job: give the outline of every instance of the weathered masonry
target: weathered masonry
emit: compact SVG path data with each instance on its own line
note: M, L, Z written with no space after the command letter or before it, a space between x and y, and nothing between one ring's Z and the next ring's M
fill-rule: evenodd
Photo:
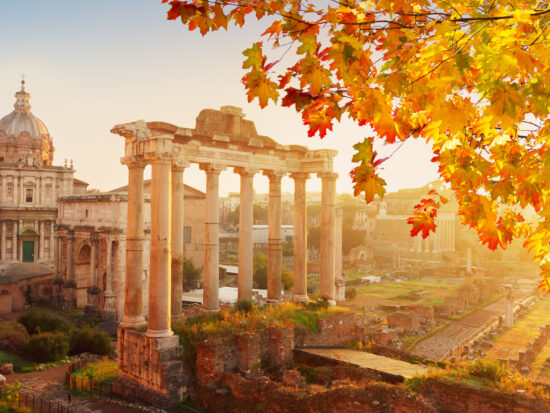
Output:
M192 163L198 163L206 175L206 215L203 307L207 310L218 310L219 260L219 175L225 168L231 168L241 176L240 205L238 296L240 300L252 298L253 252L253 176L260 172L269 178L268 227L268 301L275 302L281 301L281 178L288 174L295 180L294 301L307 301L306 182L312 172L322 179L321 296L333 304L335 299L335 187L337 174L333 172L333 159L337 152L333 150L309 150L303 146L278 144L269 137L258 135L253 122L245 119L241 108L225 106L218 110L206 109L200 112L194 129L179 127L168 123L138 121L115 126L111 131L125 137L125 155L121 160L129 169L126 251L126 272L124 314L119 333L119 364L124 375L155 391L176 396L176 389L167 387L167 375L172 375L177 369L173 366L147 359L147 353L158 360L167 360L157 355L158 351L178 353L173 349L179 345L170 328L170 319L181 315L183 244L183 170ZM142 298L142 274L144 250L144 205L143 172L147 163L152 166L149 299L147 332L141 337L131 330L145 326ZM146 363L134 358L145 357Z

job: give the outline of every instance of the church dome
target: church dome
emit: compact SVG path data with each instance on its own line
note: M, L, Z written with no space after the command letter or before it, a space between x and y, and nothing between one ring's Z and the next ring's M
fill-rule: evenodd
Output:
M29 102L30 98L30 94L25 91L24 86L24 82L23 80L21 90L15 94L16 100L14 107L14 111L0 119L0 131L3 131L6 136L11 137L18 137L22 132L26 132L33 138L38 139L42 138L46 135L49 136L49 133L44 123L30 112L31 107Z
M52 139L44 123L31 113L30 98L30 94L25 91L25 81L21 81L21 89L15 94L16 100L13 111L9 114L0 119L0 162L7 163L18 163L32 156L37 164L41 166L51 166L53 161L54 148Z

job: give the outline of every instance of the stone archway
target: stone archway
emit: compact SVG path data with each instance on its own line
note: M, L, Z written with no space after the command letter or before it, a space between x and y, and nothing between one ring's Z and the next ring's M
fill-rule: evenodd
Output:
M84 244L80 249L76 263L75 270L76 294L76 307L84 307L88 304L87 289L90 285L90 272L91 252L91 248L88 244Z
M37 233L30 229L27 229L22 233L21 238L21 258L22 262L35 262L36 257L37 237Z

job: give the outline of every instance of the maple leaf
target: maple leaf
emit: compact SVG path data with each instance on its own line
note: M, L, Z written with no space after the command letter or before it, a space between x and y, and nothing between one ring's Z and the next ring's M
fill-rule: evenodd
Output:
M251 48L245 50L243 53L244 56L247 56L247 59L243 63L242 67L245 69L249 68L258 69L262 67L264 63L264 57L262 53L262 42L258 42L253 44Z
M390 143L412 137L429 141L433 148L432 162L436 163L441 178L452 186L459 204L459 212L464 224L475 229L481 241L490 248L505 247L515 238L525 236L541 266L542 288L550 288L550 263L541 261L550 253L550 229L540 225L532 229L518 217L500 212L509 207L533 209L535 222L550 222L550 86L549 34L546 30L548 15L537 2L529 1L512 6L506 2L493 2L489 8L477 0L433 3L401 0L351 2L289 2L284 0L215 2L164 0L168 4L167 19L180 21L189 30L199 29L202 34L226 28L230 22L239 27L250 25L247 17L259 20L267 48L257 39L244 53L243 68L249 71L243 78L249 102L257 98L262 109L282 93L282 105L294 107L308 127L308 135L324 136L343 115L359 125L372 128L377 137L359 145L353 159L357 164L351 172L355 194L364 194L367 201L383 195L385 183L377 173L384 160L376 157L372 142ZM415 235L427 236L434 228L437 210L445 198L433 194L433 202L421 202L410 222ZM279 82L273 82L265 72L273 73L275 63ZM535 242L535 234L543 237L541 242Z

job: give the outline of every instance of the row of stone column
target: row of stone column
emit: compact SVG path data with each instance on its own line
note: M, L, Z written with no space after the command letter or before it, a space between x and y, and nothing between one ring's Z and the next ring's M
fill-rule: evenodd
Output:
M46 259L53 259L54 243L54 221L49 220L45 221L39 220L38 223L39 236L38 249L38 255L35 261L40 261ZM22 249L18 247L18 236L21 228L23 228L23 220L12 220L12 230L10 235L12 239L12 251L10 259L13 260L22 260ZM8 237L6 225L7 221L1 221L0 258L2 260L8 260L6 246ZM45 242L46 238L45 233L46 224L50 226L49 245L49 249L47 257L45 253Z
M176 163L168 158L156 157L150 160L152 167L151 206L151 225L148 336L161 337L171 335L170 318L180 316L182 295L184 206L183 199L183 171L187 163ZM128 217L126 247L126 274L125 309L121 327L138 328L145 324L142 301L144 229L143 204L143 174L146 162L127 162L129 170L128 201ZM219 175L226 167L214 164L201 164L200 168L206 172L205 238L204 252L203 307L208 310L218 310L219 276ZM252 299L253 255L253 178L258 169L234 168L241 176L238 299ZM269 179L268 228L268 300L274 302L281 301L281 269L282 257L281 234L281 180L284 174L273 171L263 171ZM323 182L321 289L321 296L334 303L335 277L334 221L335 213L335 183L337 173L319 174ZM307 300L307 241L306 186L307 174L299 173L290 175L295 179L295 267L294 298L299 301Z

